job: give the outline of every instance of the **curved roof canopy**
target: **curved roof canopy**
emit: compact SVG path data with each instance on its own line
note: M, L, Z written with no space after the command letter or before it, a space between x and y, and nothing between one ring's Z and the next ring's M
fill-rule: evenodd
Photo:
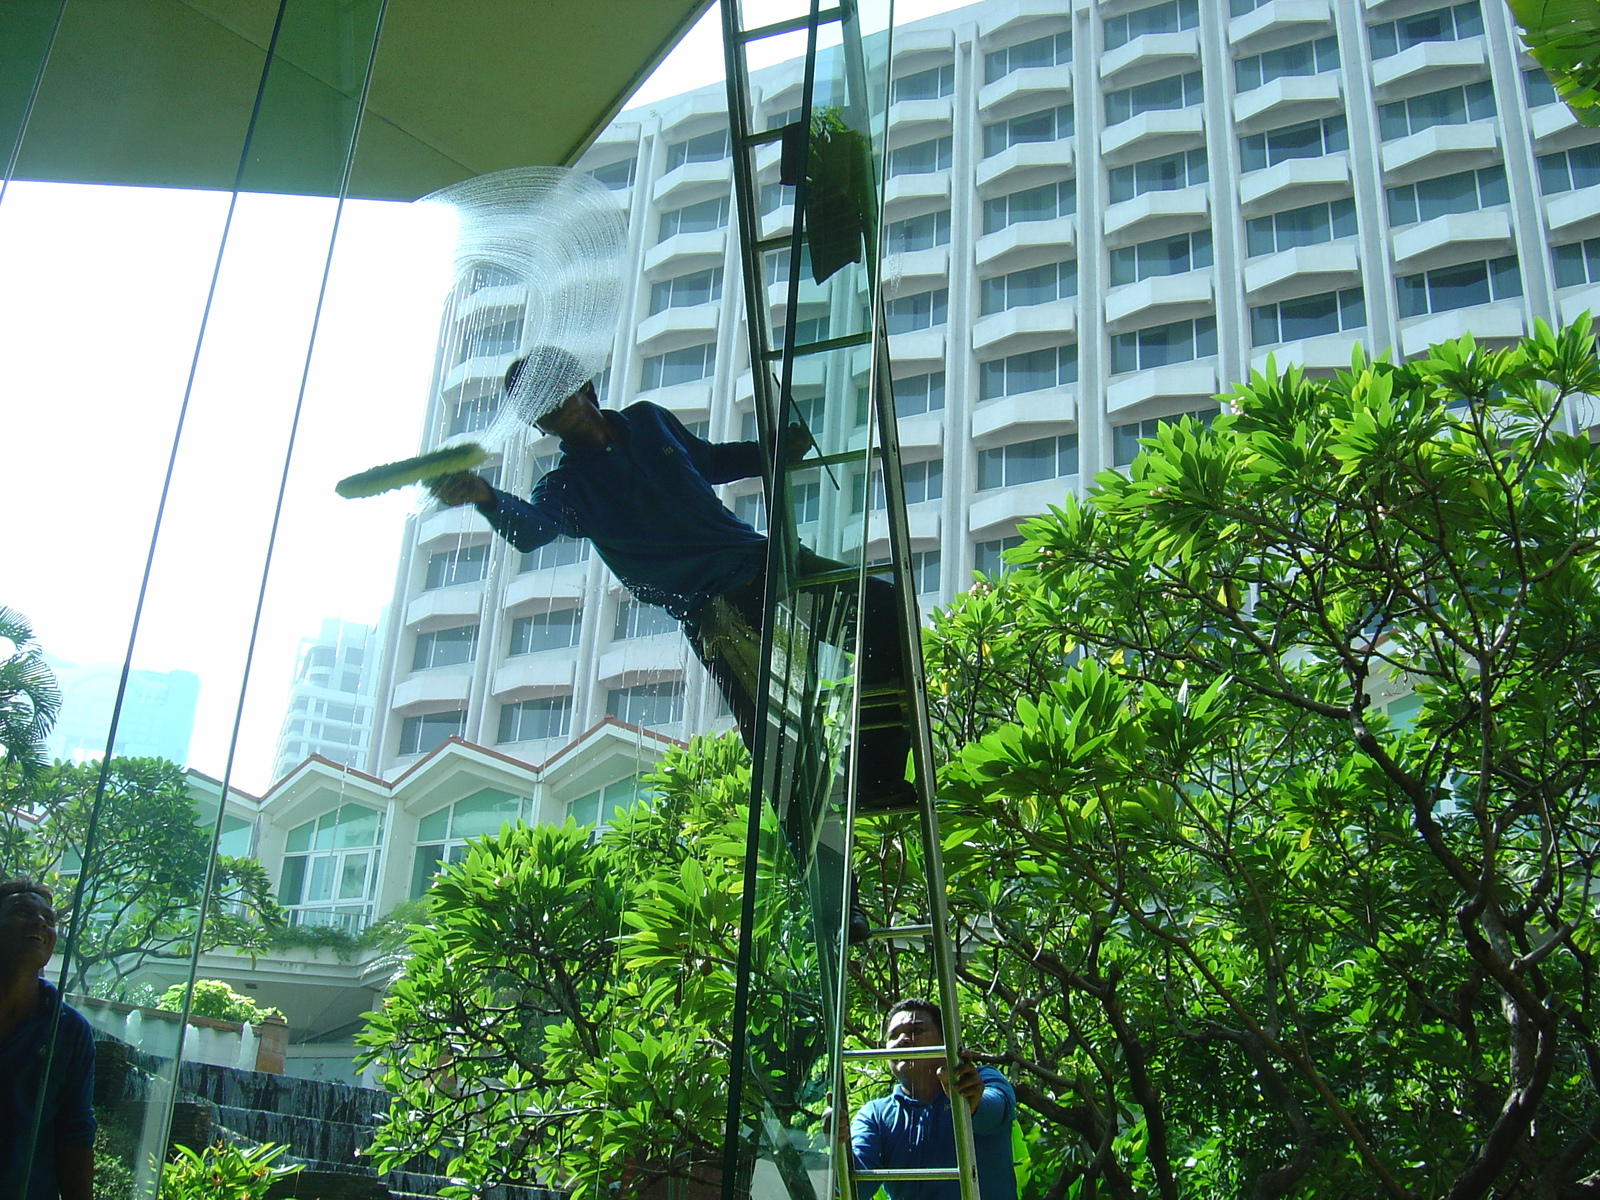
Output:
M356 197L407 201L467 177L518 165L568 164L577 158L705 9L711 0L388 0L350 187ZM15 166L17 179L226 190L232 186L279 6L278 0L69 0ZM322 38L282 37L270 139L301 148L329 138L336 111L359 92L360 77L324 47L338 44L340 23L376 6L356 0L292 0L291 11L312 12ZM11 53L1 53L0 118L19 113L37 64L19 50L30 37L41 47L46 29L39 3L0 6L0 43L11 42ZM272 154L268 143L247 189L322 195L336 187L338 172L313 153ZM9 145L9 130L0 127L0 150Z

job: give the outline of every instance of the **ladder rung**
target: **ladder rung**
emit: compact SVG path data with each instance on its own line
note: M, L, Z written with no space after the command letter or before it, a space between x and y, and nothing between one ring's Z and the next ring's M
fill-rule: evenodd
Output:
M886 1183L901 1181L959 1180L960 1174L959 1169L954 1167L930 1168L914 1168L859 1170L851 1172L852 1178L857 1181Z
M779 249L787 248L791 242L791 234L786 233L774 235L768 238L758 240L755 245L757 251L763 253Z
M848 567L837 570L818 572L798 577L795 582L795 586L800 589L850 582L860 577L861 572L859 568Z
M754 147L780 141L784 134L784 125L748 134L743 138L743 144L747 147Z
M858 726L859 732L866 732L890 729L906 729L908 724L905 718L895 720L879 722L861 722Z
M792 471L809 467L817 467L838 464L864 461L869 451L858 449L827 455L822 455L806 458L789 465L788 469Z
M860 700L868 700L886 698L892 698L903 700L905 696L905 690L899 683L880 687L858 689L857 695Z
M910 1060L941 1059L945 1057L946 1049L943 1045L935 1046L888 1048L875 1048L863 1050L845 1050L841 1052L844 1059L885 1059Z
M738 36L741 41L748 44L771 37L806 29L811 24L811 15L807 13L780 22L741 31ZM840 20L843 14L841 8L833 8L820 11L817 15L817 25Z
M900 938L928 937L933 935L934 927L930 924L892 926L873 929L868 936L874 939L885 940Z
M872 334L870 330L798 345L794 349L795 356L809 355L827 352L833 350L864 345L870 342ZM779 361L783 356L783 349L767 350L765 357L770 361Z

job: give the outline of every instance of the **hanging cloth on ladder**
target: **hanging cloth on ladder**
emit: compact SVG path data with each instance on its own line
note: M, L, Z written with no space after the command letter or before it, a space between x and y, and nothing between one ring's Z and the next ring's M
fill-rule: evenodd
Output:
M812 278L819 285L846 265L862 261L865 232L873 194L871 172L865 137L845 123L838 107L823 107L812 113L810 147L806 159L806 187L804 221ZM785 186L798 186L805 126L799 121L784 127L780 165L780 183Z

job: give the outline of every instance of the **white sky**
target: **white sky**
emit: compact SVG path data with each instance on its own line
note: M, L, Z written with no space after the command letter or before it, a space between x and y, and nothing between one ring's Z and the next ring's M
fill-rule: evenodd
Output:
M28 615L46 652L75 664L122 661L159 495L230 198L221 193L12 183L0 209L0 404L13 532L0 556L0 602ZM352 201L344 210L311 367L233 773L234 786L257 793L267 786L299 640L332 616L375 625L391 595L403 518L420 502L415 489L359 501L340 501L331 486L344 475L417 452L442 299L450 286L448 233L437 212L410 205ZM270 522L335 207L328 199L244 195L237 206L207 326L133 660L140 669L195 671L202 686L189 765L219 777L225 766ZM723 78L719 18L714 7L629 103L634 108ZM798 35L763 44L751 60L758 67L804 52ZM900 22L957 6L937 0L899 4Z

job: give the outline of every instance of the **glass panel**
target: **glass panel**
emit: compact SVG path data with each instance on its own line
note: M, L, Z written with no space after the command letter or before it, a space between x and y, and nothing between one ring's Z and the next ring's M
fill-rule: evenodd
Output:
M365 854L350 854L342 857L338 899L360 899L364 895L370 856Z
M421 842L444 841L449 835L450 808L443 808L427 815L419 822L417 838Z
M511 794L493 789L485 789L457 803L454 807L451 828L451 837L456 839L477 837L497 833L503 823L518 821L520 814L520 800Z

